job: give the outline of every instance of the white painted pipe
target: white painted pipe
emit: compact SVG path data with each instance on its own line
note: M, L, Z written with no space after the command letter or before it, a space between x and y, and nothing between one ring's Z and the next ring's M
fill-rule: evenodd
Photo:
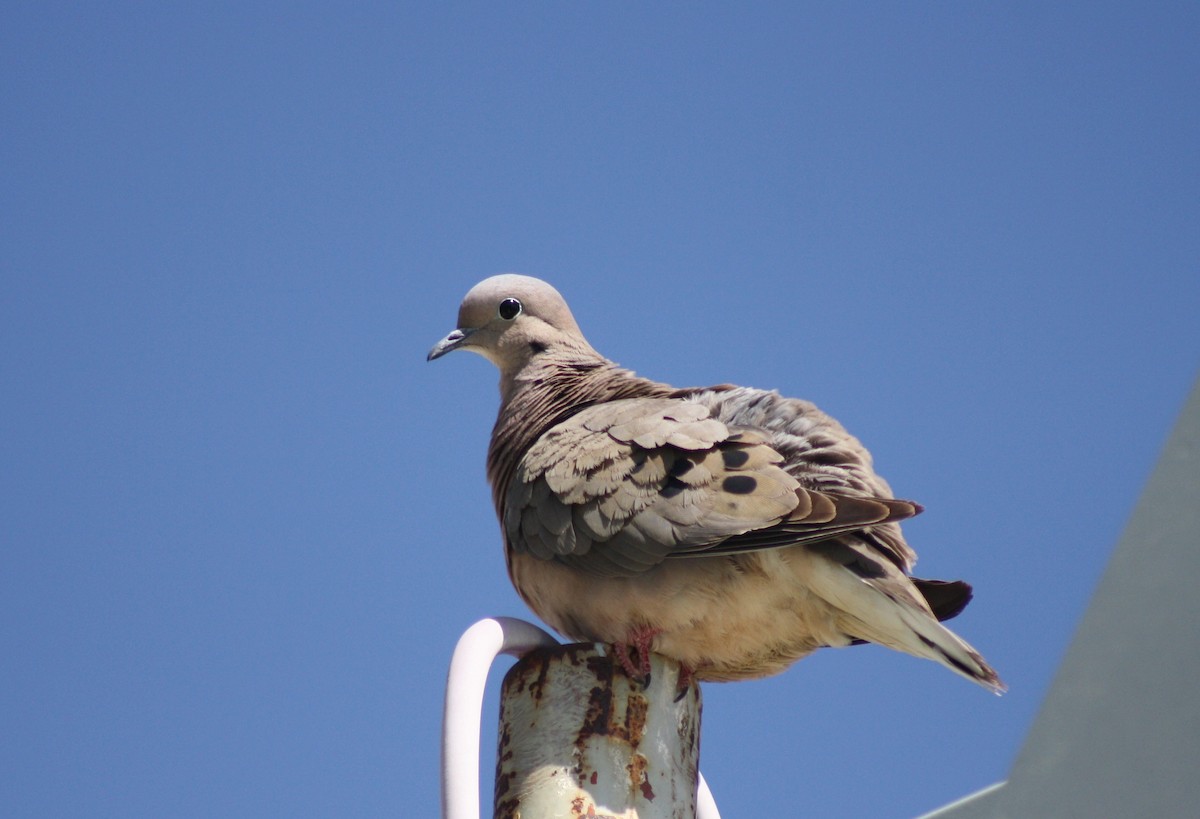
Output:
M479 736L483 697L488 670L497 656L504 653L520 657L539 647L546 648L559 645L551 635L530 623L512 618L498 617L477 622L463 634L455 649L448 675L443 726L442 763L442 819L480 819L479 774ZM705 779L696 771L695 814L679 814L698 819L721 819ZM652 656L652 690L666 684L665 679L675 673L661 658ZM639 745L645 745L648 736L660 736L659 717L655 716L652 733L644 733ZM652 790L657 780L663 788L659 769L656 765L646 782ZM695 697L697 742L699 729L699 694L688 692L687 701ZM525 812L526 819L541 819L538 814ZM640 819L648 819L659 814L641 814ZM651 725L648 708L647 726ZM673 695L666 700L674 703Z
M696 684L678 692L679 665L653 654L649 684L631 680L601 645L577 644L540 649L527 655L505 676L501 696L500 729L494 819L574 819L590 815L619 819L696 819L700 717L700 693Z

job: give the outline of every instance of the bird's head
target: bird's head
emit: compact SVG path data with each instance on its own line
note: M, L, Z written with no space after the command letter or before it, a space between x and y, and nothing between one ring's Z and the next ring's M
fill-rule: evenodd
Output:
M475 286L464 297L459 310L457 327L430 350L426 360L433 360L457 349L469 350L485 357L499 368L503 376L512 377L537 356L548 351L568 348L595 353L586 342L563 297L549 284L536 278L513 274L491 276Z

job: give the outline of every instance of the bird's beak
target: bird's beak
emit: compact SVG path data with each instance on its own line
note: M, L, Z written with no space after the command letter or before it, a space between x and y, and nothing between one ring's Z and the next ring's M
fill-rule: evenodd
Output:
M444 338L437 343L429 352L427 356L427 361L432 361L458 348L463 344L474 330L460 328L452 331Z

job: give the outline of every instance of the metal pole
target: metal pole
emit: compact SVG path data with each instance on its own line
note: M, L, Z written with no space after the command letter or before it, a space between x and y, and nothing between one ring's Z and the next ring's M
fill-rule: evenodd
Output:
M621 819L693 819L697 816L698 766L701 706L699 688L693 684L680 694L678 688L679 666L653 654L648 685L631 680L598 644L577 644L539 648L525 655L506 675L502 689L494 817L498 819L563 819L594 816Z

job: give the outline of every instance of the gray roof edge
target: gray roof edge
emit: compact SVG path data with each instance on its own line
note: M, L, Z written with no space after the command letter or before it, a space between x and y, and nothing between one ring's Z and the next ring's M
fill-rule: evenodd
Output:
M1001 781L951 803L932 812L923 815L917 819L945 819L952 816L956 819L983 819L996 816L996 801L1000 790L1008 783Z
M1194 774L1194 760L1200 757L1200 710L1193 687L1200 674L1200 653L1193 650L1200 627L1200 596L1194 592L1200 573L1200 382L1198 378L1126 525L1010 771L1009 779L924 815L921 819L996 819L1007 816L1096 815L1189 816L1200 802L1200 778ZM1119 438L1114 438L1114 469L1120 469Z

